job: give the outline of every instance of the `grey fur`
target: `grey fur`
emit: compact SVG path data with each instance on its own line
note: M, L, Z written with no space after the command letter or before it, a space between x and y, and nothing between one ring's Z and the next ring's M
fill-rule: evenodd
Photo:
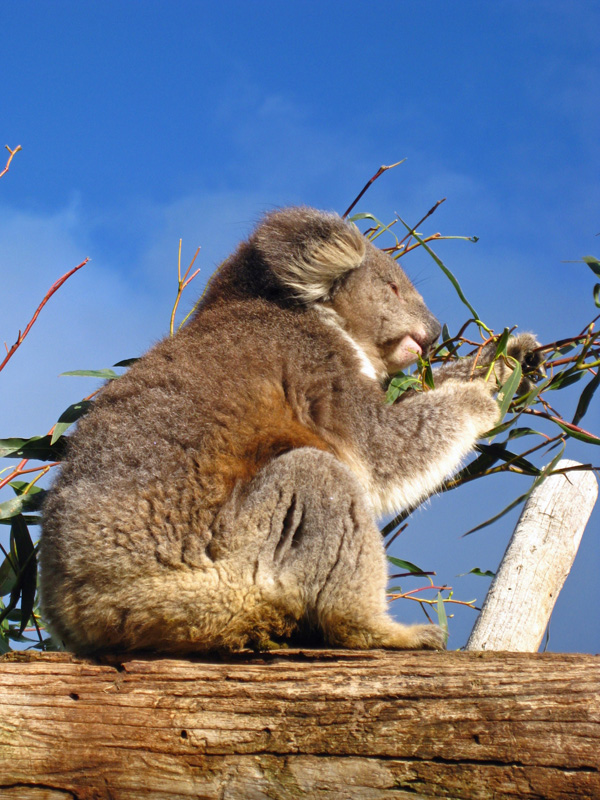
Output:
M438 371L434 391L408 394L394 406L386 405L380 379L415 360L414 350L427 351L439 334L439 325L399 266L337 216L301 207L269 214L251 237L215 273L197 313L180 333L159 343L118 380L107 384L69 442L68 458L46 502L40 555L43 610L55 633L74 651L151 649L174 653L267 646L272 640L311 632L327 643L343 647L443 648L443 633L434 625L405 626L391 620L385 607L386 559L374 516L414 505L439 487L499 416L492 383L477 379L485 372L466 360ZM523 361L537 344L532 336L512 340L511 349ZM484 351L478 364L489 364L494 352Z

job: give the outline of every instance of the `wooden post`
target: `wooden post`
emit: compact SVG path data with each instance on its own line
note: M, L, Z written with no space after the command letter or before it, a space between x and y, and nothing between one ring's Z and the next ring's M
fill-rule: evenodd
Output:
M224 661L128 658L101 663L64 654L15 653L0 658L0 800L190 800L220 798L228 800L325 800L394 800L439 797L469 800L579 800L600 797L600 656L565 654L309 651L289 650L260 655L242 654Z
M571 568L585 528L598 494L598 483L592 471L584 470L552 475L533 491L524 508L467 644L466 650L506 650L528 652L536 652L540 645L558 595ZM577 462L564 459L558 463L557 469L577 466Z

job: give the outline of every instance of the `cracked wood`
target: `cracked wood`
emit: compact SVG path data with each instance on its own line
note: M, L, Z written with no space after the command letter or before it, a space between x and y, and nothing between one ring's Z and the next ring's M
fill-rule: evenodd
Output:
M0 659L0 800L111 800L201 798L252 800L260 798L406 798L600 798L600 657L585 655L561 654L291 651L259 655L241 654L226 661L113 658L100 663L63 654L13 654Z

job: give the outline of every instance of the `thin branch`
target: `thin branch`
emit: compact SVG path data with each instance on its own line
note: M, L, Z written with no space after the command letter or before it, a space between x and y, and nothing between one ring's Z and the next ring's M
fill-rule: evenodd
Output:
M200 251L200 247L198 247L182 279L181 276L181 249L182 239L179 240L178 265L178 289L176 298L172 309L169 328L170 330L170 336L174 336L174 326L176 313L182 294L185 289L199 273L201 269L197 269L190 277L190 272Z
M379 169L366 184L347 209L341 217L345 219L360 200L373 183L386 171L396 167L402 163L407 159L402 159L402 160L391 165L382 165Z
M25 339L40 313L42 309L54 293L64 284L66 280L88 263L89 259L87 257L84 261L64 275L53 284L46 294L23 332L19 331L17 340L7 352L6 356L0 364L0 372L4 367Z
M9 170L11 162L13 158L16 153L22 150L21 144L19 145L13 150L7 145L5 145L6 151L7 149L10 155L3 170L0 173L0 178L2 178Z
M400 244L411 238L413 234L422 223L437 210L437 208L448 198L442 198L434 204L434 205L412 229L413 230L409 231L399 243Z

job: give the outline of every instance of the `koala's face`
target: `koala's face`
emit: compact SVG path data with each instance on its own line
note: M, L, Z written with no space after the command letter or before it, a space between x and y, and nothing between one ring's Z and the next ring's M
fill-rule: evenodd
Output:
M409 279L394 259L367 242L364 260L359 267L347 273L334 292L331 302L332 308L343 318L348 332L369 352L376 352L390 375L397 372L416 360L418 355L425 355L440 335L441 325L431 313Z

